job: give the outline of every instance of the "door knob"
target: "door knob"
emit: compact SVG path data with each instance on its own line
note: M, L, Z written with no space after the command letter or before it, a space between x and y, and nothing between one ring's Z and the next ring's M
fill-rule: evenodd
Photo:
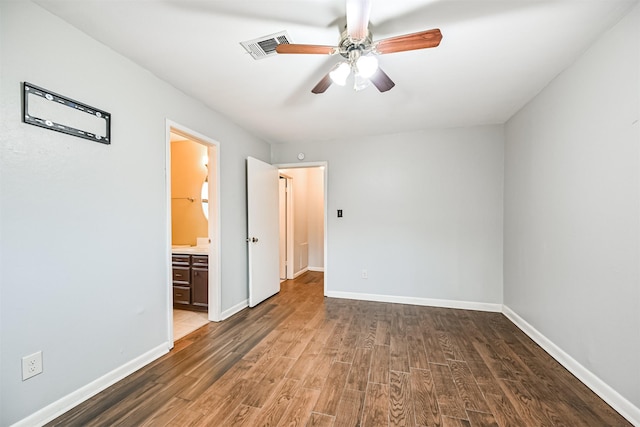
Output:
M254 237L250 238L247 238L246 241L249 242L256 243L258 242L258 238Z

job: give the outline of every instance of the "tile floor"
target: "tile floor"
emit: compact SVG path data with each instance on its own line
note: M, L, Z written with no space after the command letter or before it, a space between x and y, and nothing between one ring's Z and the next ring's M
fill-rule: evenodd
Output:
M208 314L205 312L198 312L186 310L174 309L173 314L174 341L179 339L185 336L208 323Z

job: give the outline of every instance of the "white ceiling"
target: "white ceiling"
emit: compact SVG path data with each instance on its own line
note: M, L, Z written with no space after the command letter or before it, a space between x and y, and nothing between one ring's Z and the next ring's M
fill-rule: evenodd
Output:
M309 92L341 57L316 55L280 55L256 61L241 46L239 42L286 30L294 43L333 45L338 44L340 22L344 21L345 0L198 0L35 0L41 6L137 63L184 92L223 114L254 134L272 143L331 140L337 138L402 132L437 127L453 127L504 123L582 53L605 30L615 24L636 1L606 0L372 0L371 25L374 40L435 28L441 28L443 38L440 47L379 56L381 67L397 84L390 92L380 93L373 87L357 93L348 87L331 86L325 94L315 95Z

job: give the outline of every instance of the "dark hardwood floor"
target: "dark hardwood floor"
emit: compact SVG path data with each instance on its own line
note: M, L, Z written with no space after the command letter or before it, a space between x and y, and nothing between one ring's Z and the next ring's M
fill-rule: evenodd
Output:
M178 341L171 352L51 422L50 426L452 426L627 426L631 425L548 355L501 314L394 304L323 298L323 274L309 272L295 280L283 282L280 293L253 309L246 309L226 321L207 325Z

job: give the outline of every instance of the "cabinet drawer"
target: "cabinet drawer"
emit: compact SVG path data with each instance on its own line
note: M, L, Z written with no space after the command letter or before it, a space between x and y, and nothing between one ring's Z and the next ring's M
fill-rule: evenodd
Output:
M190 261L190 255L182 254L173 254L172 257L172 264L175 265L189 265Z
M207 267L208 265L208 256L206 255L193 255L192 258L192 265L195 267Z
M190 282L190 271L189 267L184 267L174 266L173 269L173 282L176 283L185 284L189 284Z
M173 303L176 304L186 304L186 305L190 304L191 295L191 291L189 287L173 286Z

